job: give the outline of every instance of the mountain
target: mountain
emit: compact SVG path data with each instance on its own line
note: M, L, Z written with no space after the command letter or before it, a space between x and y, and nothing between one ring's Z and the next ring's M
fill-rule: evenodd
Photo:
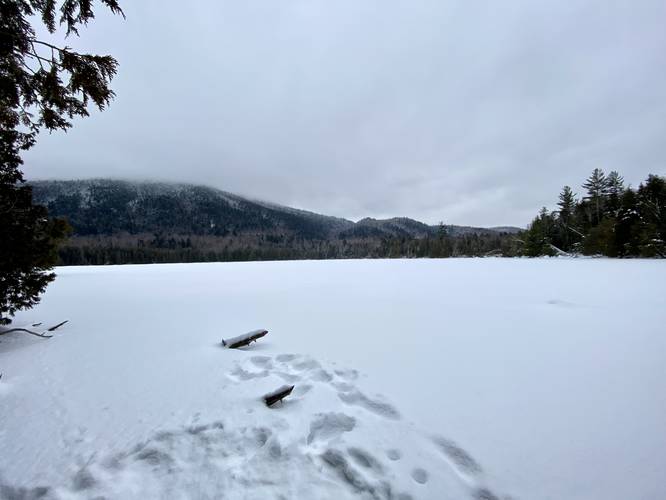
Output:
M50 215L67 218L77 236L122 233L136 234L162 231L171 233L218 236L243 233L288 234L308 239L325 239L338 232L354 225L352 221L254 201L216 189L197 185L94 179L69 181L32 181L34 202L48 206Z
M386 237L398 237L423 238L434 234L433 228L421 222L407 218L376 219L370 218L364 218L357 222L353 228L347 229L342 233L345 237L365 237L369 236Z
M339 236L344 238L391 237L423 238L437 233L439 226L430 226L410 218L375 219L366 217L355 223L349 220L250 199L210 187L187 184L148 182L137 182L104 179L31 182L35 202L47 206L51 215L67 218L76 236L150 233L159 231L180 234L223 236L231 234L281 234L307 239L325 239ZM478 228L447 225L446 230L450 235L459 234L497 232L516 232L519 228Z
M93 179L61 181L32 181L34 202L48 206L50 216L66 218L73 229L72 235L60 251L60 264L84 264L303 259L416 256L421 257L435 257L469 255L510 254L512 245L509 233L517 228L488 229L459 226L431 226L409 218L374 219L366 218L356 222L251 199L213 188L188 184Z

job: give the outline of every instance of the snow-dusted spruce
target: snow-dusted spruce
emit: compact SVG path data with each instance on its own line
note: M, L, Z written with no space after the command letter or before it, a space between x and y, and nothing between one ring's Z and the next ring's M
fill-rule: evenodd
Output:
M285 398L286 396L290 395L293 390L295 386L293 385L283 385L277 389L264 395L263 397L265 404L269 407Z
M236 348L246 346L264 336L269 332L264 329L258 329L233 338L225 339L222 340L222 345L229 348Z
M43 338L50 338L54 336L48 333L54 331L60 327L68 322L70 320L66 320L62 322L48 328L48 329L41 331L37 331L31 330L25 327L17 327L6 329L0 328L0 335L2 335L14 332L21 332L26 333ZM38 327L43 323L37 323L30 325L33 328Z

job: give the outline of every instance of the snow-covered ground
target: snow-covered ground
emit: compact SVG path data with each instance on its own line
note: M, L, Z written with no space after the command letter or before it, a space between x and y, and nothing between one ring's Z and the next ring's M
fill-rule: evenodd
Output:
M61 268L39 307L18 315L15 324L69 320L49 341L17 333L0 336L0 498L239 498L558 499L664 499L666 488L666 261L569 259L452 259L432 260L281 262ZM222 349L220 339L264 327L270 333L247 349ZM296 385L292 396L271 410L264 406L260 396L286 383Z

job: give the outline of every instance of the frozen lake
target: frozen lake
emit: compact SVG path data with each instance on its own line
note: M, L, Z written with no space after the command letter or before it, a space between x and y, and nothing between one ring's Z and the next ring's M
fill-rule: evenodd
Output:
M15 324L69 322L50 341L12 333L0 339L0 498L46 489L47 498L133 497L212 498L224 494L230 498L430 498L614 500L666 498L666 267L666 261L589 259L449 259L270 262L61 268L39 306L16 317ZM244 351L220 349L219 340L259 328L269 329L269 335ZM271 411L263 407L258 397L285 382L297 386L290 402Z

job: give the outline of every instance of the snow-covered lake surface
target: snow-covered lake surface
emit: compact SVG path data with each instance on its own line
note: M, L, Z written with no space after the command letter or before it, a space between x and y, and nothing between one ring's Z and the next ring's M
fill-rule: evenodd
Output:
M0 335L0 498L90 498L342 498L627 500L666 498L666 261L568 259L450 259L430 260L280 262L61 268L39 307L18 315L14 324L71 320L48 341L20 334ZM259 328L269 329L269 335L242 350L223 349L219 341ZM260 396L285 384L295 385L293 394L273 409L265 408Z

